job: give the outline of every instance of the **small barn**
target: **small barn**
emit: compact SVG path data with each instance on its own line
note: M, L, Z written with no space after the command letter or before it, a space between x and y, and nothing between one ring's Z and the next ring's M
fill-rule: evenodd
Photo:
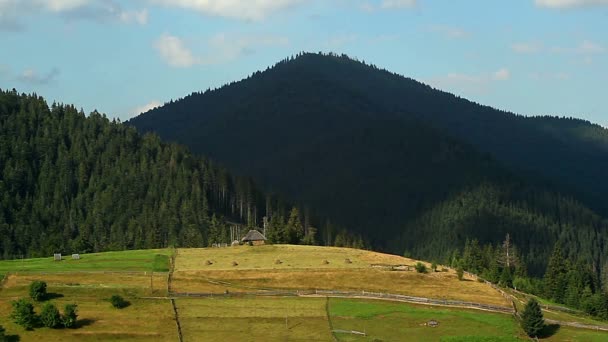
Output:
M240 240L244 243L251 243L254 245L261 245L265 244L266 239L264 235L258 231L256 230L251 230Z

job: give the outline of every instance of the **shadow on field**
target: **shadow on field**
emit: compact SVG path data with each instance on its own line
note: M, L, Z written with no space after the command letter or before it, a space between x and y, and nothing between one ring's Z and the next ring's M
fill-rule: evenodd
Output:
M44 300L51 300L61 298L65 297L64 296L63 294L55 293L47 293L44 298Z
M6 335L4 341L9 342L18 342L20 341L20 337L17 335Z
M96 321L93 319L79 319L74 326L75 330L76 329L88 326L93 324Z
M550 337L554 335L558 332L560 328L560 324L548 324L544 326L544 327L540 332L538 337L542 338L546 338Z

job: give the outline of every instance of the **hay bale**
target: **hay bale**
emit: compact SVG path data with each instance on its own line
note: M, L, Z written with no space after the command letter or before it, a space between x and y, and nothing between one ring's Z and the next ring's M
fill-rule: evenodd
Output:
M238 266L238 263L235 261L233 261L232 264L232 266Z
M326 265L330 263L329 262L328 260L324 260L323 263L324 264Z
M214 263L210 260L206 260L205 264L207 265L211 265Z
M283 263L280 259L276 259L275 261L275 265L276 263L278 265Z
M347 258L345 260L346 265L347 264L352 264L352 263L351 259Z

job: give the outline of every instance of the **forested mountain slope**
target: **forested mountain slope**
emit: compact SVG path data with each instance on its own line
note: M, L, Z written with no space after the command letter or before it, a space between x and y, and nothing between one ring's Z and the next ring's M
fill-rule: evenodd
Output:
M337 223L367 235L374 247L400 253L407 247L417 257L446 257L453 248L461 248L467 238L479 238L480 242L497 243L503 240L505 231L513 230L513 241L540 263L544 263L554 243L563 240L572 256L593 254L596 266L604 262L599 250L583 253L589 247L603 246L607 225L602 216L606 203L600 199L608 190L603 174L608 168L608 133L604 128L579 120L550 118L527 118L476 104L403 77L342 56L303 54L216 90L193 94L143 114L128 122L142 131L154 131L164 138L180 142L225 164L234 172L250 175L265 187L307 203ZM462 201L463 196L482 206L497 209L482 217L475 207L461 214L467 218L459 222L450 205ZM486 185L502 195L489 197L475 189ZM451 235L441 245L436 242L446 229ZM512 227L514 217L527 216ZM550 223L537 224L539 216ZM571 240L576 235L583 243ZM566 208L559 203L573 203Z
M184 147L174 144L163 143L156 134L141 135L133 128L110 120L95 111L87 117L72 106L53 104L50 108L42 97L0 90L0 257L9 258L24 256L48 256L55 252L82 252L179 246L206 246L214 242L230 242L229 230L222 218L226 218L252 225L260 224L268 205L272 205L275 215L286 215L288 209L276 199L261 193L250 179L232 176L224 169L203 158L195 157Z

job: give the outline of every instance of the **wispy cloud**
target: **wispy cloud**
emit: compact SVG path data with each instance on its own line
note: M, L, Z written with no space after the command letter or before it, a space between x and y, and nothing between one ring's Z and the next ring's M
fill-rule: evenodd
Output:
M199 62L193 55L191 51L184 43L181 38L165 33L160 36L160 38L155 42L154 46L158 51L161 57L169 66L181 68L192 66L199 63Z
M301 3L305 2L305 0L150 0L154 3L169 7L177 7L190 10L194 10L206 15L224 17L236 19L259 21L274 13L293 7Z
M59 76L60 72L58 68L53 68L47 73L41 74L34 69L27 69L22 72L17 78L17 80L24 83L40 85L44 85L49 84L55 81L58 76Z
M133 117L146 112L152 109L159 107L163 105L160 101L156 100L153 100L148 103L144 104L144 105L133 108L130 112L130 116Z
M477 74L455 73L448 73L447 75L435 77L425 80L425 82L439 89L444 89L444 90L474 94L478 94L485 93L489 91L493 83L506 81L511 78L511 71L507 68L501 68L493 72Z
M454 39L461 39L470 37L471 33L461 28L448 26L439 25L429 26L428 31L440 34L447 38Z
M517 53L524 54L532 54L541 52L543 49L543 44L536 42L518 42L520 43L515 43L511 45L511 50Z
M0 29L5 30L20 30L24 28L22 21L25 17L40 13L45 13L59 16L67 20L92 20L101 22L114 21L125 23L134 23L142 25L148 23L148 13L147 9L135 10L126 10L117 2L110 0L0 0Z
M417 5L417 0L383 0L379 2L374 2L367 0L369 1L363 1L358 4L359 9L366 12L373 12L381 10L401 10L415 8Z
M562 81L569 80L571 76L567 73L563 72L547 73L549 72L535 72L530 74L530 78L534 80L543 80L558 81Z
M547 8L552 9L565 9L580 8L589 7L604 6L608 5L608 0L535 0L535 4L539 7Z
M267 35L252 35L240 36L223 33L219 33L212 36L206 41L204 52L196 55L181 38L165 33L153 44L163 60L169 65L173 67L185 68L197 65L208 65L225 63L234 60L243 55L251 54L261 47L286 45L290 42L286 37Z

